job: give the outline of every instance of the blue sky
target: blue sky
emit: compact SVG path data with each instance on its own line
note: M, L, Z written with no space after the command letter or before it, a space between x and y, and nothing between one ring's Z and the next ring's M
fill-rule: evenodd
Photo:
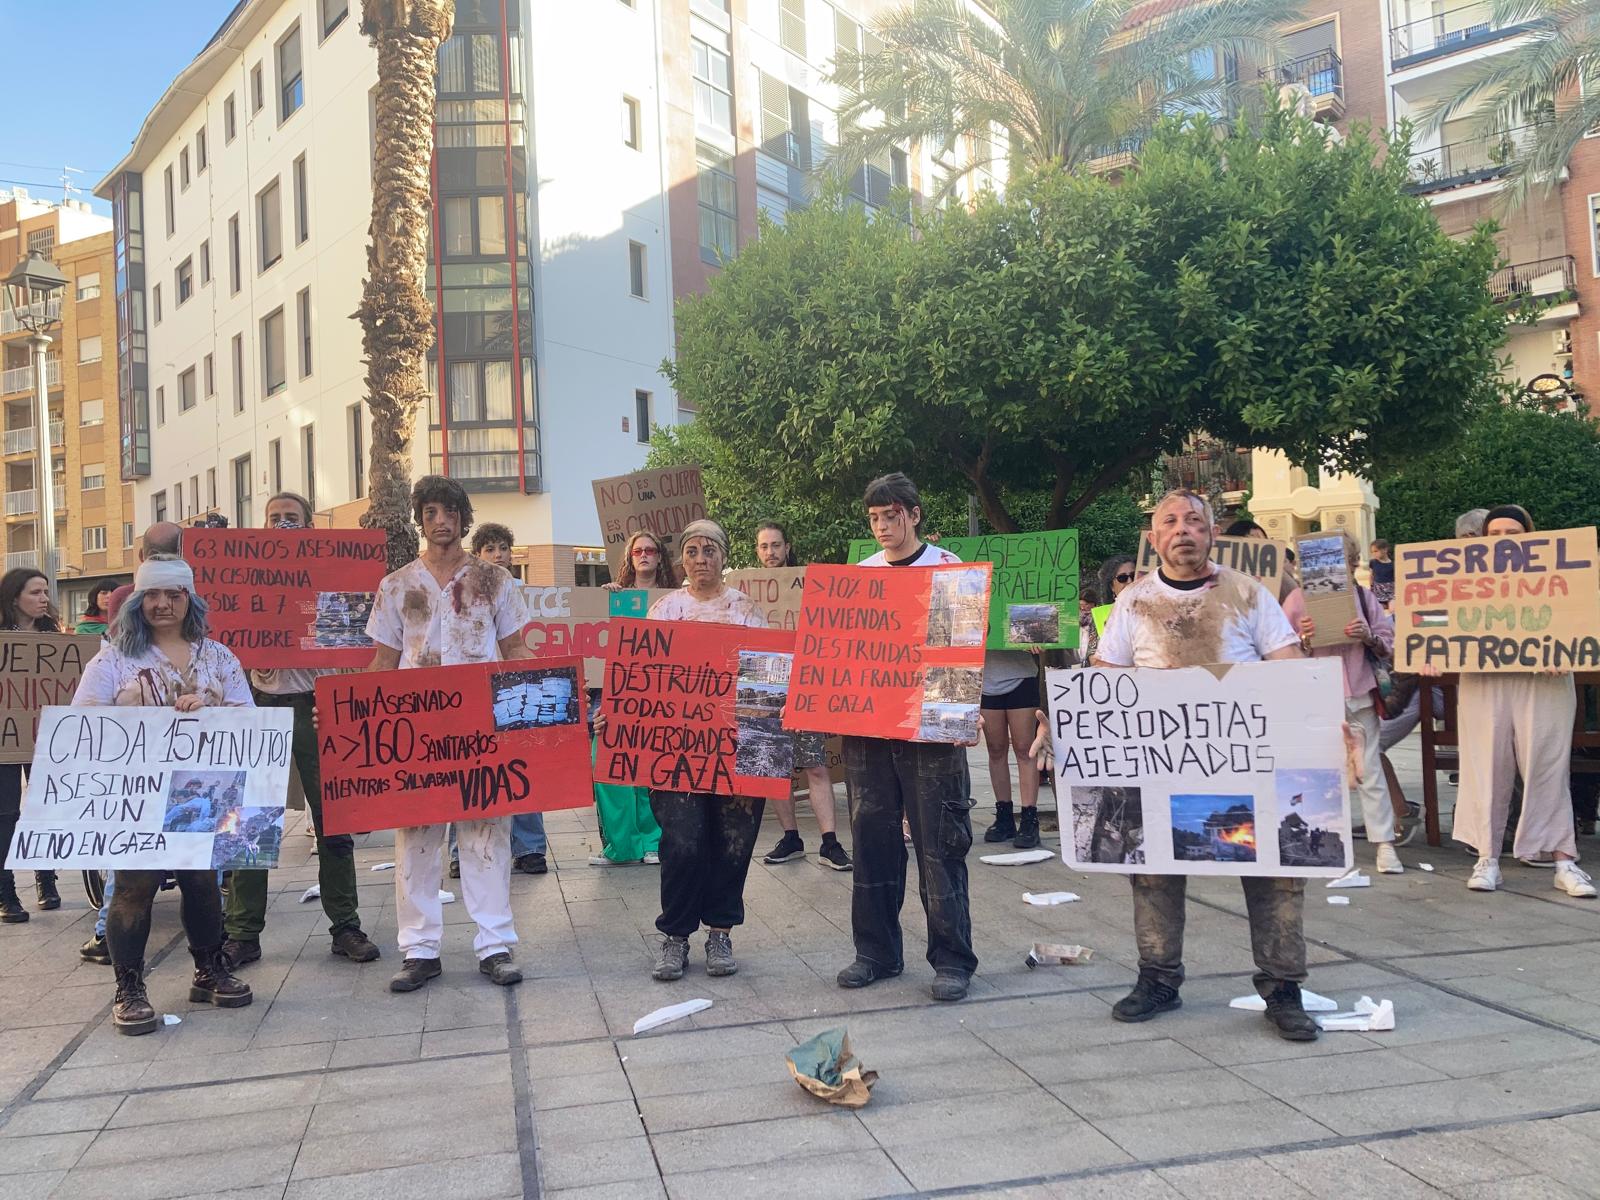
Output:
M73 180L98 212L109 215L109 206L90 195L91 187L124 156L148 111L178 72L199 52L232 8L234 0L57 0L53 3L0 0L0 46L6 47L8 71L6 118L0 127L0 190L21 183L37 198L61 200L60 178L64 164L83 169ZM26 105L18 99L22 86L30 92Z

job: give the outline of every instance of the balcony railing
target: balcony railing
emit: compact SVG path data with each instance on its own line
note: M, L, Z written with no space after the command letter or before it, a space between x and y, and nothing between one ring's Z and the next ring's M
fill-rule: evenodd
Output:
M1538 126L1528 125L1509 130L1471 137L1413 153L1407 162L1411 179L1408 190L1422 193L1438 191L1495 178L1506 174L1532 145L1537 135Z
M1499 302L1511 302L1523 299L1548 299L1576 293L1576 273L1574 256L1565 255L1509 265L1498 270L1490 277L1488 285L1491 295Z
M36 449L35 427L29 426L21 428L6 430L4 434L4 455L32 452ZM50 424L50 435L52 448L64 447L64 425L62 421L53 420Z
M36 568L39 564L39 552L35 550L14 551L6 554L6 569L25 568ZM52 557L56 566L57 573L59 573L60 554L58 550Z
M5 516L18 516L34 514L37 510L37 495L35 487L5 492ZM58 521L62 515L65 503L65 486L57 483L54 487L54 501Z
M1147 134L1140 133L1094 148L1083 166L1091 173L1096 173L1115 169L1131 164L1143 146Z
M1397 69L1492 42L1516 36L1529 26L1521 22L1500 24L1496 22L1492 3L1480 2L1460 6L1443 12L1438 12L1390 28L1391 64Z
M31 391L34 387L33 366L29 363L7 369L0 376L0 395ZM47 386L58 386L61 382L61 361L59 355L47 356Z
M21 331L25 328L12 307L8 304L0 312L0 335L7 335ZM57 297L46 302L45 309L46 319L50 321L59 320L61 313L61 298Z
M1313 98L1319 101L1330 99L1343 102L1342 60L1334 50L1329 48L1260 70L1260 75L1282 86L1298 84L1305 86Z

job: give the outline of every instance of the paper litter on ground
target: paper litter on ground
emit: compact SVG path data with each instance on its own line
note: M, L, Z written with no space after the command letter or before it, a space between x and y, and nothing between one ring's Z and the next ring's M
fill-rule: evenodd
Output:
M1329 905L1346 906L1350 905L1350 898L1341 896L1335 896L1326 898Z
M1309 1012L1336 1012L1339 1004L1332 999L1302 988L1301 996L1304 1009ZM1266 1007L1265 999L1258 995L1254 994L1236 998L1231 1001L1228 1007L1247 1011L1264 1012Z
M300 898L300 903L306 903L316 899L320 898L320 884L314 884L307 888Z
M1354 1006L1353 1011L1333 1014L1332 1016L1317 1018L1319 1026L1325 1031L1353 1031L1357 1032L1392 1031L1395 1027L1395 1014L1392 1002L1387 999L1377 1003L1367 996L1362 996Z
M1435 869L1431 863L1419 863L1418 865L1420 869L1426 872L1433 872Z
M1348 874L1329 881L1325 886L1330 889L1339 888L1358 888L1372 886L1370 877L1361 873L1359 869L1353 869Z
M456 902L456 897L453 892L441 889L438 894L438 898L441 904L450 904Z
M1034 850L1003 854L999 854L982 856L980 861L994 865L1021 865L1050 860L1056 857L1055 853L1049 850L1039 849Z
M697 998L677 1004L659 1008L636 1021L632 1030L635 1036L649 1030L684 1018L712 1007L712 1000L703 998Z
M1080 897L1077 893L1065 891L1056 892L1038 893L1024 892L1023 897L1024 902L1030 905L1046 907L1079 901Z
M833 1104L853 1109L862 1107L869 1101L871 1088L878 1078L878 1072L865 1069L853 1053L847 1031L838 1027L822 1033L789 1051L785 1057L791 1075L804 1090Z
M373 865L370 869L372 872L376 872L395 869L395 862L385 862Z
M162 1023L166 1026L174 1026L182 1023L182 1018L173 1014L164 1014Z
M1040 965L1081 965L1090 961L1094 953L1092 949L1077 945L1035 942L1025 960L1025 965L1031 970Z

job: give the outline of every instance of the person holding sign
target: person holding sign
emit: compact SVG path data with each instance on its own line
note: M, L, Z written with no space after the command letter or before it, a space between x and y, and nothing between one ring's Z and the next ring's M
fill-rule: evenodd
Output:
M177 557L149 556L136 571L133 592L120 607L113 640L87 665L73 699L73 707L112 706L172 707L181 714L209 706L254 706L244 672L233 652L208 637L207 606L196 591L192 568ZM139 1035L153 1032L160 1023L144 984L144 958L150 931L153 900L165 876L165 871L118 868L107 920L106 937L116 977L113 1025L120 1034ZM222 903L215 869L174 871L182 897L181 918L195 965L189 1000L227 1008L248 1006L253 999L249 985L233 976L223 949Z
M59 633L61 629L52 610L49 581L43 572L30 568L13 568L0 579L0 630ZM12 840L20 815L23 790L23 765L0 763L0 867L9 854ZM0 923L26 923L30 916L17 895L13 872L0 869ZM61 904L55 871L35 871L35 885L39 908L44 912L59 909Z
M714 795L651 789L648 796L660 829L660 912L655 925L663 936L651 977L662 982L683 978L689 951L688 937L704 925L707 975L728 976L738 972L731 946L731 928L744 922L743 892L765 803L758 797ZM705 518L687 525L679 541L686 587L656 601L648 611L650 620L708 622L766 629L766 618L748 596L722 582L727 555L727 537L719 525Z
M1210 503L1184 488L1167 493L1155 508L1150 538L1159 558L1159 568L1128 587L1118 598L1112 620L1107 625L1093 665L1105 667L1171 668L1301 658L1300 640L1274 597L1252 577L1211 562L1214 523ZM1242 877L1256 965L1255 986L1266 1002L1266 1015L1284 1039L1309 1042L1318 1036L1318 1026L1304 1011L1300 985L1307 976L1303 928L1304 880L1296 878ZM1180 1006L1187 875L1133 874L1134 922L1140 960L1139 977L1132 991L1112 1007L1114 1019L1138 1023ZM1050 740L1048 722L1041 711L1034 754L1047 757Z
M603 585L607 590L650 589L669 590L679 586L679 581L661 540L648 531L639 530L629 537L625 550L625 561L616 580Z
M505 570L470 555L461 540L472 524L473 506L459 482L431 474L417 481L412 492L413 514L424 538L419 558L382 579L366 631L377 646L369 671L421 668L526 658L529 653L521 633L528 619L520 588ZM474 943L481 973L497 985L508 986L522 981L510 953L517 942L510 902L510 816L459 822L463 902L479 928ZM439 960L443 929L440 892L446 824L397 829L395 886L399 947L406 958L389 985L394 992L413 992L443 972Z

